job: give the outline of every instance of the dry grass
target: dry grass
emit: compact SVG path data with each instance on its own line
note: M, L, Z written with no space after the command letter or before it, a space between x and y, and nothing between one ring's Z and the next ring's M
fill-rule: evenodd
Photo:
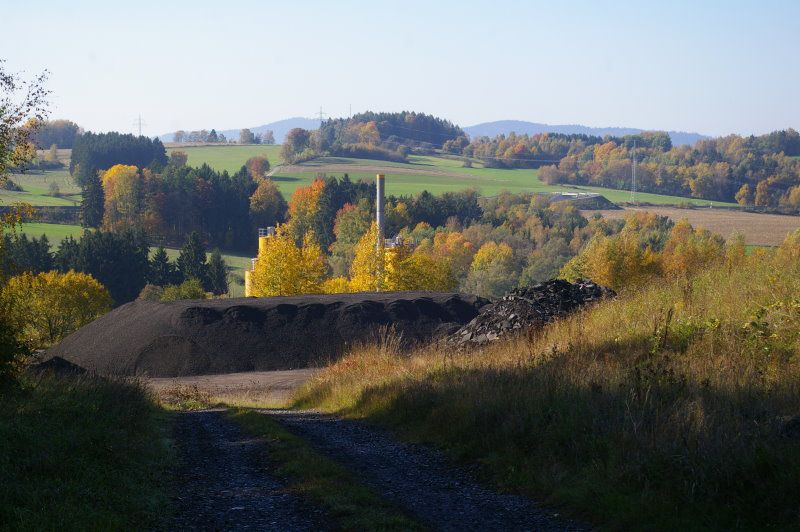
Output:
M315 377L297 396L296 405L321 408L392 425L408 436L442 445L464 459L482 462L497 483L560 503L609 526L659 529L792 527L800 525L796 496L800 489L800 438L787 436L787 421L800 413L800 267L757 254L735 268L710 270L689 281L677 281L632 292L543 329L541 333L457 356L434 346L405 355L378 348L362 348Z
M747 245L766 246L776 246L781 244L788 233L800 228L800 216L794 216L771 214L754 213L725 209L712 209L706 208L684 209L673 207L647 206L649 207L629 207L619 210L584 211L583 215L589 217L598 212L603 216L610 219L622 219L631 211L639 210L649 212L668 217L676 221L685 218L695 227L701 226L726 238L737 232L743 234Z

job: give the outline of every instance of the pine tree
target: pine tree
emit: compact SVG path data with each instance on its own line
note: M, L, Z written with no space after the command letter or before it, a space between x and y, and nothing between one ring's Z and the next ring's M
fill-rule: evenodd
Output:
M229 288L227 274L227 266L219 250L215 249L210 256L207 269L208 273L209 287L212 293L216 295L226 294Z
M197 279L206 287L208 287L208 266L206 262L206 249L198 232L194 231L189 236L183 247L177 260L177 268L183 281L193 278Z
M148 278L149 283L153 285L162 286L173 284L177 281L176 276L176 269L175 264L171 263L164 247L160 246L156 251L150 261L150 268Z
M87 178L82 191L81 218L82 227L100 227L102 223L104 214L104 193L100 179L97 174L90 174Z

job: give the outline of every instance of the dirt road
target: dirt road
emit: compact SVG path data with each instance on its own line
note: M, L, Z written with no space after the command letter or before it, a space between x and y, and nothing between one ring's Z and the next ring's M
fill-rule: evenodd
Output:
M175 438L180 464L176 475L175 498L176 515L164 526L164 530L269 530L292 531L328 529L324 513L296 496L285 491L282 482L270 475L265 460L266 448L256 439L244 435L238 426L224 418L224 410L181 412L176 419Z
M366 484L377 490L388 501L403 509L434 530L501 530L505 531L526 530L588 530L586 526L561 518L550 509L544 508L525 497L499 493L480 484L468 470L454 465L442 454L427 447L399 442L389 433L357 421L343 419L315 412L284 410L267 410L262 412L280 422L295 434L305 439L318 450L349 468Z
M179 386L196 386L200 391L208 393L214 401L233 402L254 402L278 405L285 404L292 392L308 380L318 370L314 368L296 370L253 372L192 376L171 378L151 378L147 380L155 391L159 394Z

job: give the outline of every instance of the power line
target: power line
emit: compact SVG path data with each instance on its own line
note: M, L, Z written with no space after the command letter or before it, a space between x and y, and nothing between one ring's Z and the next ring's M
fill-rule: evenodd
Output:
M146 126L147 125L142 119L141 115L139 114L137 119L133 124L134 126L138 126L138 132L139 136L142 136L142 126Z

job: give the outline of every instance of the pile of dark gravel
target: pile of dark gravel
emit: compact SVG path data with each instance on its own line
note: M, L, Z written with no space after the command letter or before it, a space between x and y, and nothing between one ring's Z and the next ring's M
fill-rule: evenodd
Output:
M579 280L574 283L556 279L532 286L515 289L496 302L482 307L479 314L467 324L448 337L448 344L456 346L482 345L508 335L523 332L535 327L540 327L546 323L570 313L580 307L593 302L616 295L614 291L586 280Z

